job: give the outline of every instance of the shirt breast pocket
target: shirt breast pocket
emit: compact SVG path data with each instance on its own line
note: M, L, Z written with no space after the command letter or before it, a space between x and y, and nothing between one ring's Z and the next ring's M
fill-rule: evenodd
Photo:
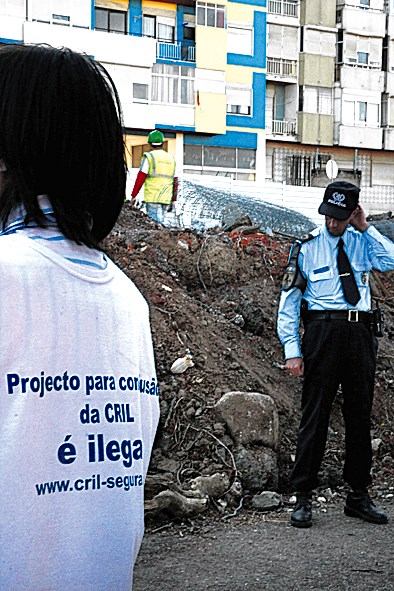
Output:
M313 269L309 277L311 289L317 297L323 296L332 294L333 290L333 280L334 276L332 267L330 265L326 265L315 269Z
M359 288L366 288L369 284L369 271L365 268L365 264L361 261L352 261L352 267L356 282Z

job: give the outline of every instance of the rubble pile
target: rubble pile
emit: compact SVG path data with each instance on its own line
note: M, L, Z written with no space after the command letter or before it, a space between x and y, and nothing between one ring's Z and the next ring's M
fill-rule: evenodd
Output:
M149 303L160 393L161 419L150 466L146 489L146 514L153 519L189 518L208 509L226 519L241 510L269 510L280 505L290 493L288 479L294 455L302 383L283 372L282 349L276 335L276 317L281 281L291 242L290 238L280 234L265 235L257 228L214 229L202 232L164 228L126 202L116 227L101 246L136 284ZM380 344L373 414L374 476L377 495L394 493L394 273L376 275L376 284L385 318L385 332ZM344 434L340 394L334 404L326 452L321 472L321 490L332 496L342 485Z

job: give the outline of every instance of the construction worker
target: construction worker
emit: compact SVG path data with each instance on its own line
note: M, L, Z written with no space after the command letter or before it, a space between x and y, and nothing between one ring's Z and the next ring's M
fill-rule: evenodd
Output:
M176 163L174 157L163 149L163 144L165 139L163 133L156 129L151 131L148 137L148 142L151 147L151 151L144 153L141 162L140 168L131 195L133 203L136 207L140 207L144 201L147 214L158 222L163 223L164 217L164 212L172 210L172 205L176 198L174 190L174 182ZM144 184L144 195L143 199L137 195Z

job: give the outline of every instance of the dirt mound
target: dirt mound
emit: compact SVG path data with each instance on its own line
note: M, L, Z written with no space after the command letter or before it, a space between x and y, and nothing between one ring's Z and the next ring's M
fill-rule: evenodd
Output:
M176 485L183 486L198 476L224 472L233 479L232 441L216 414L214 406L224 393L231 391L261 392L273 397L279 413L280 441L277 452L279 469L278 491L286 493L299 418L301 381L290 377L282 369L282 349L276 335L276 316L281 279L290 247L290 240L280 235L226 233L216 229L205 232L171 230L162 227L126 202L116 227L103 244L104 250L136 284L149 303L161 400L161 419L149 472L158 476L170 475ZM394 276L394 272L377 275L377 287L386 322L385 336L381 339L376 382L372 437L375 441L375 482L384 489L394 484L393 450L394 446L394 300L393 296ZM344 435L340 394L334 404L327 447L321 473L321 488L341 486ZM190 352L195 366L180 374L173 374L170 369L174 361ZM243 492L246 507L251 496L247 490Z

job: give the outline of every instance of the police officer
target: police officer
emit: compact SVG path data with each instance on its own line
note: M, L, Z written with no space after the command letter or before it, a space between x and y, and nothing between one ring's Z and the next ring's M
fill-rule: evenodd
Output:
M143 200L138 198L138 194L143 184L144 186L144 198L147 214L158 222L162 223L164 219L164 213L171 210L172 204L176 197L174 190L174 182L176 163L174 157L163 149L163 144L165 139L163 133L155 128L148 136L148 142L151 146L151 150L143 154L140 167L131 195L132 200L136 206L140 206Z
M314 231L303 241L297 241L290 256L288 272L285 276L278 310L278 335L284 347L286 368L292 376L303 376L302 415L298 436L295 461L291 476L291 484L297 492L297 501L290 523L299 528L312 526L312 492L318 483L317 477L325 449L331 407L339 386L342 387L344 420L346 429L344 479L350 487L345 504L345 514L378 524L387 523L387 517L383 511L375 507L368 494L367 488L371 483L371 465L372 461L370 421L376 363L377 341L374 332L369 276L371 270L387 271L394 269L394 244L367 222L363 209L359 206L359 188L348 182L337 181L328 185L318 212L325 216L325 223ZM301 348L299 340L299 319L301 315L305 327Z

